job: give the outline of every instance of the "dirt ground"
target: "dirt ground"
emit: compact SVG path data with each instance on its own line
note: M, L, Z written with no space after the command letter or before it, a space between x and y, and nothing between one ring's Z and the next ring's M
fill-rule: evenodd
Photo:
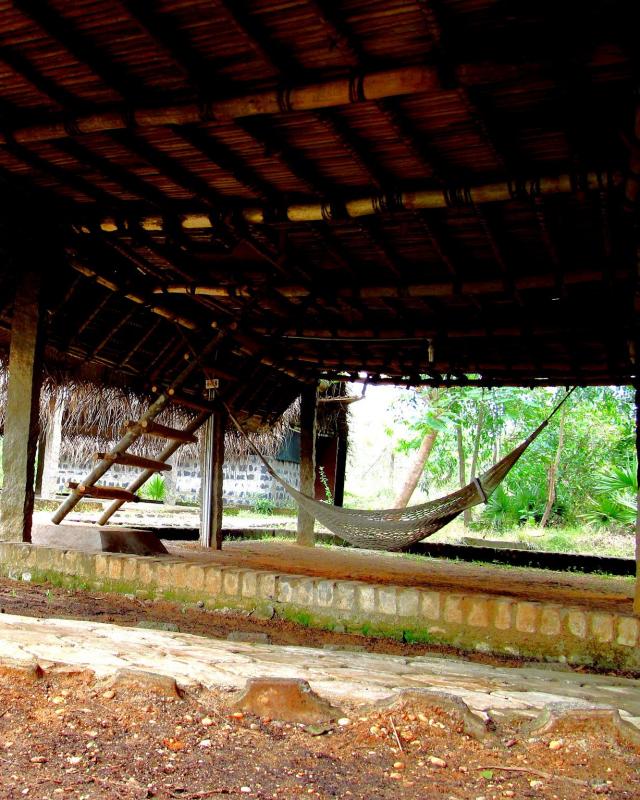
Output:
M0 796L9 800L26 797L50 800L58 798L199 799L226 795L261 798L313 797L320 798L385 798L463 800L485 798L539 798L551 800L575 800L603 795L612 798L637 798L640 794L640 754L594 731L568 729L535 739L515 726L501 728L497 742L482 743L467 737L453 714L432 709L426 714L411 705L392 709L343 708L341 723L309 728L231 711L232 692L190 693L179 699L96 683L92 675L52 670L34 684L14 675L0 675Z
M536 569L479 565L369 551L355 551L347 548L319 546L308 548L277 541L224 542L222 551L205 550L193 542L164 542L171 552L185 557L211 560L225 565L322 577L365 581L377 584L385 583L455 591L470 591L605 609L630 614L633 606L633 581L622 578L613 578Z

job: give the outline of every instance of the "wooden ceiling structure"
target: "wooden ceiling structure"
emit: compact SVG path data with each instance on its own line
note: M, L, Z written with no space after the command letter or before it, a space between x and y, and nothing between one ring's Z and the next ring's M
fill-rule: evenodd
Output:
M221 379L226 399L246 417L272 422L312 380L350 378L401 383L508 385L632 383L636 377L638 270L637 200L640 171L635 4L623 1L567 2L483 0L14 0L0 3L0 247L50 252L48 362L141 389L180 371L186 351L196 354L214 337L207 373ZM10 331L12 259L5 254L0 270L3 301L0 324Z

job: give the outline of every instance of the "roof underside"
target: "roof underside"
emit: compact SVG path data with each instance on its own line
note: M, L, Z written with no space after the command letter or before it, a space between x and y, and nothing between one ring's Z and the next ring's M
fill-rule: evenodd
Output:
M276 417L311 379L366 375L379 381L524 385L539 383L627 383L635 377L637 246L633 215L640 161L634 127L637 81L635 4L627 2L523 2L516 5L494 0L295 0L118 2L114 0L15 0L0 6L0 178L6 214L27 207L29 222L16 228L37 238L41 222L48 232L38 247L60 248L50 294L49 361L138 387L164 381L215 335L219 343L206 365L237 409L266 422ZM22 243L10 224L3 227L8 248ZM4 293L9 296L12 267L5 258ZM1 314L5 328L11 321L10 301Z

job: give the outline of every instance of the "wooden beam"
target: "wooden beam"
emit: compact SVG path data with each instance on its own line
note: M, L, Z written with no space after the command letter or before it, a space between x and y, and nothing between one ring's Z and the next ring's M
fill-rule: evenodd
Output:
M19 272L14 304L9 359L6 410L6 416L4 425L3 460L4 480L0 503L0 539L7 541L16 540L30 543L34 502L35 457L39 434L39 409L42 368L41 360L43 345L43 309L44 293L42 285L42 274L28 266Z
M227 415L225 409L219 408L209 419L206 426L203 441L203 459L201 505L200 546L218 550L222 548L223 481L223 472L225 437Z
M338 438L336 456L336 472L334 492L334 505L342 507L344 504L344 486L345 486L349 428L346 408L342 407L338 413L337 426L337 432ZM362 398L358 397L351 398L334 398L338 401L341 400L354 402Z
M314 498L315 493L315 449L317 429L317 384L306 387L301 396L300 427L300 491ZM315 535L314 530L315 518L299 507L297 525L297 544L304 546L315 546Z
M383 194L365 195L336 202L327 200L268 208L249 205L237 208L214 206L222 216L237 214L250 225L271 225L273 220L284 220L291 223L308 223L342 219L342 214L354 219L375 215L411 211L427 211L449 207L455 194L456 205L469 206L532 199L541 196L565 194L580 195L585 193L616 190L622 186L623 180L619 173L589 172L581 176L582 185L571 173L534 177L524 180L507 180L494 183L436 189L428 188L396 193L392 196ZM214 225L210 214L199 211L184 211L177 208L173 215L150 215L128 210L125 204L121 204L123 213L117 217L101 216L97 221L103 230L110 233L126 233L133 228L159 232L170 228L175 219L184 230L202 230L213 229Z

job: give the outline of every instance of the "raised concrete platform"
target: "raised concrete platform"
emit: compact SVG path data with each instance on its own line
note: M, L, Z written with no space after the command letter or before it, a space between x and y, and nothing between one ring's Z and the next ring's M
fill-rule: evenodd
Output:
M138 529L93 526L80 523L67 523L56 526L50 523L44 524L35 522L32 531L32 541L34 545L78 550L88 552L105 552L147 556L167 554L167 550L162 542L152 533Z
M170 557L143 557L8 543L0 543L0 561L3 573L19 579L24 572L33 577L55 577L71 585L83 584L109 590L131 592L138 590L180 601L203 601L209 607L274 610L280 616L306 624L332 629L339 625L347 630L372 635L397 637L409 641L447 644L466 649L640 673L640 620L631 613L632 582L544 572L541 579L535 571L425 562L379 554L320 548L313 550L280 543L233 543L219 552L171 547Z

